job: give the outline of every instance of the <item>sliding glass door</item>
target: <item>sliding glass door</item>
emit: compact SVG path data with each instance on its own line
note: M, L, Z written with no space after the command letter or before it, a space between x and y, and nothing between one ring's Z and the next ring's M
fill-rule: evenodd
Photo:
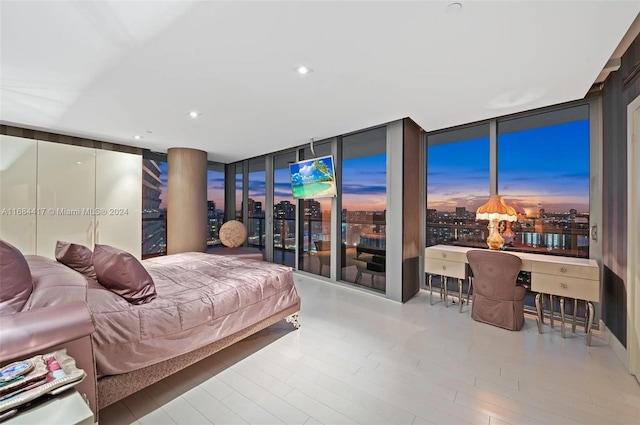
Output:
M386 288L386 211L387 207L386 186L386 126L343 137L342 141L341 228L341 280L384 292Z
M274 156L273 159L274 168L273 175L273 199L273 262L290 266L295 266L295 258L296 242L295 237L296 209L296 202L293 197L290 180L289 164L296 161L295 151Z
M298 268L307 272L324 276L330 278L331 266L331 238L332 234L331 223L331 211L333 198L312 199L299 200L298 205L302 212L299 218L298 249ZM331 143L322 143L315 146L316 157L331 155ZM309 147L301 150L301 159L310 159L314 157Z

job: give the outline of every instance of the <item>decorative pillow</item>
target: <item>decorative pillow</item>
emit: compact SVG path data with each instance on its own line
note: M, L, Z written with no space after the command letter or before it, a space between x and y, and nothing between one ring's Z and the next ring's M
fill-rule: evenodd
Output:
M17 248L0 239L0 315L13 314L21 311L33 291L33 284L30 270L27 262L23 255Z
M154 283L151 277L147 271L137 259L132 254L111 246L95 244L93 255L93 262L99 283L106 288L119 295L132 304L142 304L152 301L156 296L156 291Z
M219 230L219 237L221 242L224 246L233 248L241 246L244 242L247 236L247 232L245 227L243 223L236 220L228 221L221 226Z
M55 257L57 261L78 272L94 280L97 278L93 263L93 255L91 250L87 247L83 245L60 241L57 241L55 253Z

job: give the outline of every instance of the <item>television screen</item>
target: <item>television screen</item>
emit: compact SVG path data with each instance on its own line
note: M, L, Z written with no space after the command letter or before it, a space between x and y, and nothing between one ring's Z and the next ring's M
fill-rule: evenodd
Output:
M290 164L290 170L292 190L294 198L312 198L333 197L337 195L333 160L331 155L322 157L305 160Z

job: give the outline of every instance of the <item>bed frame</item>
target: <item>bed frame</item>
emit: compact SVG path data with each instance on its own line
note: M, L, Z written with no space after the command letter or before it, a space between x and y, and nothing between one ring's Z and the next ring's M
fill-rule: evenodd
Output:
M292 324L295 329L299 328L298 314L300 309L300 301L296 304L233 334L193 351L161 362L150 366L122 374L102 377L97 380L97 403L98 409L102 409L183 369L229 346L274 324L283 319Z

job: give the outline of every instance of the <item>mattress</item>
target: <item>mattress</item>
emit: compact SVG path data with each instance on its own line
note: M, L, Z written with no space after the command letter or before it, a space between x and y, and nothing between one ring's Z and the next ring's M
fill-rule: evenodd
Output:
M290 267L260 261L198 253L183 253L143 260L142 263L154 280L157 297L147 304L134 305L101 286L98 282L87 278L59 263L42 257L27 256L34 280L34 293L24 309L37 308L83 298L92 312L96 330L92 336L98 376L119 374L145 367L194 350L239 331L298 303L299 299L293 283L293 273Z

